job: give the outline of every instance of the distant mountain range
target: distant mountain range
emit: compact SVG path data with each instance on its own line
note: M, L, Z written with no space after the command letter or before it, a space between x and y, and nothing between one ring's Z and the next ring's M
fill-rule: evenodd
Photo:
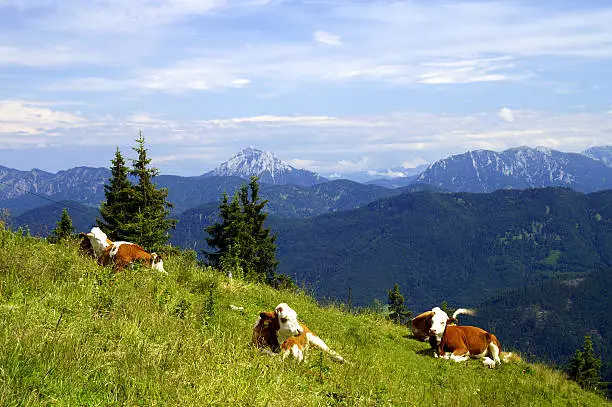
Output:
M500 189L521 189L537 187L551 187L558 186L567 187L585 193L612 188L612 168L608 166L600 159L594 159L582 154L566 153L544 148L519 147L500 152L485 150L470 151L437 161L418 176L417 182L433 185L454 192L490 192Z
M155 179L159 187L169 188L169 201L175 204L173 215L209 202L216 202L224 190L231 194L251 175L261 176L263 197L270 199L270 211L281 216L311 216L321 213L321 209L338 210L354 208L378 198L397 194L402 191L381 192L380 187L395 189L415 185L430 185L441 191L490 192L499 189L521 189L533 187L565 186L585 193L612 188L612 146L591 147L582 154L566 153L548 149L521 147L499 152L484 150L472 151L442 159L424 168L421 173L409 175L414 169L389 169L388 174L403 172L403 177L375 179L367 182L368 187L357 187L353 184L331 182L313 172L294 168L278 159L272 154L251 147L243 150L217 168L201 176L189 177L162 175ZM110 176L110 170L106 168L77 167L54 174L39 170L22 171L0 166L0 206L15 216L48 203L66 200L97 208L104 197L104 185ZM319 185L329 185L304 192L301 188L310 188ZM328 199L338 199L337 204L323 202ZM354 206L346 206L340 202L353 202ZM310 199L321 200L317 204Z

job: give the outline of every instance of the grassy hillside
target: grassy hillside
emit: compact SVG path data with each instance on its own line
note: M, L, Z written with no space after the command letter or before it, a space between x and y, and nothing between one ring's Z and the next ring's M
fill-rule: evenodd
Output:
M143 269L115 274L80 255L73 244L50 245L43 241L5 231L0 229L0 401L3 406L30 405L231 405L257 406L394 405L463 406L486 405L529 405L588 406L607 405L604 399L582 390L559 373L540 365L508 364L493 370L485 369L477 360L462 365L432 358L426 350L427 345L408 339L406 328L391 325L375 313L351 315L336 307L321 308L307 295L275 291L264 286L228 280L219 274L198 268L194 259L188 255L169 258L166 263L167 276ZM252 326L260 310L270 310L284 300L295 308L304 322L352 364L338 365L313 350L302 365L263 355L249 345ZM244 311L231 311L229 304L245 307Z

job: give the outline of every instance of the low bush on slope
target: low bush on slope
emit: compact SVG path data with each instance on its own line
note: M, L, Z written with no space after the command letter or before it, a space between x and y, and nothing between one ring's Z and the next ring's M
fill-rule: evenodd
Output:
M322 308L308 295L276 291L266 286L228 280L215 271L200 269L192 255L173 256L165 262L167 277L144 267L116 274L79 254L75 244L50 245L43 241L0 229L0 405L242 405L246 406L403 405L450 406L503 405L605 405L605 400L580 388L561 374L544 366L523 364L507 364L493 370L486 369L478 360L460 364L434 359L427 350L428 345L407 338L407 329L389 323L376 314L351 315L336 307ZM352 364L339 365L315 350L311 350L303 364L269 357L250 347L252 327L260 310L272 310L279 302L287 302L298 311L301 320ZM243 311L231 310L230 305L243 306Z

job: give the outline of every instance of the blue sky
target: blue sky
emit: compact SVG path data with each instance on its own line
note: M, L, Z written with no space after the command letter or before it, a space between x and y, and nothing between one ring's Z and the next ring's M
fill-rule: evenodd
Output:
M612 3L605 1L389 1L367 0L0 0L0 165L25 170L36 168L54 172L80 165L108 167L117 146L130 158L138 129L142 129L155 165L165 174L200 175L249 145L269 151L295 166L329 174L405 165L410 167L469 150L485 148L499 151L520 145L543 146L576 153L594 145L612 144Z

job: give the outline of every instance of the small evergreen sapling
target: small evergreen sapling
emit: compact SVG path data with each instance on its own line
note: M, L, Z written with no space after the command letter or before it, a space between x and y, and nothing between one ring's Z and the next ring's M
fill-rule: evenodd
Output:
M404 296L400 293L398 284L395 284L393 289L388 291L389 318L395 323L403 325L407 323L411 316L411 312L407 310L404 304Z
M54 243L70 238L75 232L75 227L73 226L71 217L70 217L66 208L64 208L60 220L56 223L56 227L51 233L49 240Z

